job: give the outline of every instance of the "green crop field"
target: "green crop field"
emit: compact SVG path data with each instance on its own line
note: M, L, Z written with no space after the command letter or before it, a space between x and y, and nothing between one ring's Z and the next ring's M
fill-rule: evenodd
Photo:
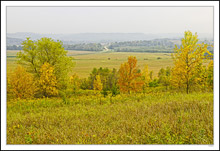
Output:
M121 63L127 61L128 56L136 56L136 57L138 61L138 65L140 69L143 69L146 64L147 66L148 64L150 72L152 69L154 77L155 76L157 76L159 70L163 67L172 66L173 62L172 63L171 53L149 53L117 52L100 52L82 51L78 51L70 50L72 51L68 51L68 56L69 56L73 57L75 62L75 66L73 69L72 73L76 73L79 77L84 78L88 77L94 67L95 68L103 67L103 68L107 67L111 69L115 68L119 70ZM7 69L8 73L10 73L15 69L16 65L16 53L20 51L12 50L7 50Z

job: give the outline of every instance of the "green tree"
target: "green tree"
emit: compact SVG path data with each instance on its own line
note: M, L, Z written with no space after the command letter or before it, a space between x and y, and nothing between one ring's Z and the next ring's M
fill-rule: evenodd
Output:
M167 69L161 68L158 74L158 82L162 84L162 85L166 87L166 91L167 90L169 85L170 85L171 74L171 70L170 67L165 68Z
M145 93L147 88L149 85L150 80L150 76L148 68L148 65L145 65L144 69L142 73L143 81L144 81L143 88L143 92Z
M40 78L40 69L42 65L46 62L50 64L50 65L54 67L54 73L58 82L58 87L59 89L63 89L67 88L69 75L68 76L69 72L74 65L72 58L67 56L67 51L64 50L63 46L61 41L55 41L50 38L43 38L39 39L41 40L33 41L29 39L31 38L27 38L22 44L23 46L23 50L19 52L17 56L20 64L24 64L28 67L28 71L34 74L36 78Z
M94 81L97 75L99 75L103 86L103 90L106 91L111 91L112 88L116 85L117 85L118 75L117 70L113 68L113 70L107 69L109 68L104 68L100 67L99 69L95 68L93 68L92 72L89 77L87 81L87 83L88 81L90 86L89 89L93 89L94 83Z

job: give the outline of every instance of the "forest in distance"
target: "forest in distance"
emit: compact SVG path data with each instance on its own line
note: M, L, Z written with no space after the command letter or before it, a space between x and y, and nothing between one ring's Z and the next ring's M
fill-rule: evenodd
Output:
M213 41L205 40L200 41L198 35L186 30L181 40L166 39L143 40L100 43L89 43L65 44L61 41L56 41L51 38L46 37L36 40L28 38L19 45L7 45L7 50L22 50L15 53L12 51L7 51L7 144L213 144L213 46ZM80 71L86 71L86 75ZM92 69L86 67L91 65ZM75 55L67 55L72 53Z
M93 33L95 34L88 34L88 36L95 37L92 39L97 39L96 41L92 41L88 38L87 40L83 41L74 41L74 37L71 41L60 40L63 42L63 47L67 50L91 51L95 51L99 52L105 50L107 50L115 52L141 52L162 53L172 53L175 45L180 46L181 42L181 38L176 38L178 37L177 35L169 38L160 38L164 36L160 35L156 36L153 39L147 38L149 40L143 40L147 37L143 37L143 35L135 34L105 34L97 34ZM19 37L19 34L10 34L6 36L11 36L18 37L20 38L17 38L7 37L7 50L22 50L22 46L21 44L23 40L21 37L24 38L21 33ZM211 38L202 38L202 39L197 42L199 43L203 43L203 42L210 45L213 45L213 39ZM106 41L102 42L99 38L100 35L100 38L106 38ZM209 46L208 50L213 53L213 48ZM86 35L85 37L82 33L82 38L86 39ZM113 38L117 39L118 36L118 40L113 41ZM136 39L131 37L133 36L137 38ZM36 36L40 38L40 35ZM127 38L123 38L126 37L127 35ZM31 33L30 36L31 38Z

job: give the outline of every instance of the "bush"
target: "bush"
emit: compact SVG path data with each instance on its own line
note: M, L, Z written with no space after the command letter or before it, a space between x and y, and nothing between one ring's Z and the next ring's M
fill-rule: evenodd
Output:
M41 66L40 73L40 77L39 84L40 90L43 96L49 97L50 96L56 96L58 94L57 85L57 81L56 77L54 73L54 69L50 64L46 62L47 63L43 63L45 64Z
M149 87L156 87L160 84L159 83L157 79L152 80L154 81L149 82Z
M59 95L62 99L64 104L69 104L69 98L67 96L66 92L62 91L59 91Z
M112 96L116 96L116 95L120 94L119 88L118 87L114 85L111 90Z
M32 98L34 95L37 89L35 84L33 75L27 72L26 71L24 67L20 66L18 66L15 70L13 74L9 77L7 79L7 85L8 85L7 89L8 93L10 93L17 98Z

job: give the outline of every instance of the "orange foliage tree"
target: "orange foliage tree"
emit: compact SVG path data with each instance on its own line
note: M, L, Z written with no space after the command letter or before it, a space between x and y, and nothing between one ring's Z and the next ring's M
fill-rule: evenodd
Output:
M119 70L119 81L120 91L122 92L126 92L131 93L132 91L134 92L141 91L143 87L142 87L144 83L142 79L141 78L141 72L137 67L137 61L136 57L130 56L128 57L128 61L122 64Z

